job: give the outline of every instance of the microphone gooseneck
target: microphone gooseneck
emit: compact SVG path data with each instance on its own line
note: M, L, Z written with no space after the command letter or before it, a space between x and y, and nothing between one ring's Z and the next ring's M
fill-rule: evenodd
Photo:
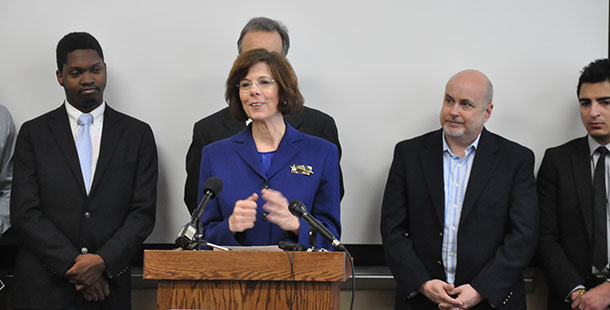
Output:
M320 234L333 245L336 249L340 250L345 251L345 248L335 236L323 225L312 215L308 212L306 206L302 202L297 200L294 200L289 203L289 209L291 213L295 216L299 218L303 218L307 222L311 228Z

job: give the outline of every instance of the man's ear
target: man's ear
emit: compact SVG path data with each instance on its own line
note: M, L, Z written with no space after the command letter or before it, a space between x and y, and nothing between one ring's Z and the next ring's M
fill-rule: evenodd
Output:
M485 109L485 117L484 122L486 122L489 118L491 115L493 108L494 107L492 102L490 102Z
M56 74L58 82L62 87L64 86L63 83L63 79L62 72L60 70L56 70Z

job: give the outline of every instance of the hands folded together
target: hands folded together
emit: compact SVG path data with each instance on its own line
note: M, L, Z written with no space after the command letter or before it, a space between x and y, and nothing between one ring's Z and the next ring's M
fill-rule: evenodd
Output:
M449 284L441 280L436 279L425 282L420 288L419 291L430 300L438 305L438 309L449 310L468 309L476 305L482 301L485 298L477 292L471 285L466 284L456 287L452 284Z
M110 294L108 282L106 280L102 275L106 267L103 259L98 254L83 254L76 257L74 265L70 269L66 271L65 275L69 280L70 283L74 284L77 290L81 292L84 297L87 301L102 301Z
M572 301L571 306L572 309L587 310L608 309L610 302L610 282L607 281L587 291L583 289L581 290L575 290L570 296Z
M281 192L270 189L262 189L262 197L266 202L262 207L267 213L265 220L275 224L285 231L290 231L298 235L300 224L299 219L291 214L288 208L289 202ZM233 212L228 220L229 230L234 233L241 232L247 229L253 228L256 220L258 194L254 193L244 200L238 200L235 204Z

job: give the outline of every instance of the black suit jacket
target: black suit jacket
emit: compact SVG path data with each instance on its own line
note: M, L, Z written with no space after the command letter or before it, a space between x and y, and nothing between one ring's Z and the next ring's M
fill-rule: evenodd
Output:
M144 240L153 229L155 216L157 169L157 153L152 131L147 124L120 113L106 105L99 156L90 192L87 196L80 168L76 149L65 106L57 109L23 124L17 138L14 160L13 184L11 204L11 221L19 239L19 244L15 267L15 279L12 300L13 308L64 308L70 305L81 305L85 303L81 295L63 275L72 265L76 257L84 251L99 254L105 261L110 294L105 301L97 304L103 309L130 309L130 279L129 264Z
M487 299L473 309L490 309L490 304L503 309L525 309L525 298L522 271L528 264L535 250L538 228L538 213L535 182L533 174L534 156L529 149L484 130L481 135L469 178L459 224L457 262L455 285L470 284ZM421 294L407 299L408 294L416 292L423 283L432 279L446 280L441 254L442 248L445 204L444 199L443 157L442 152L442 129L397 144L383 199L381 225L383 244L388 264L397 282L396 309L433 309L437 308Z
M188 208L191 214L197 206L198 188L202 148L207 145L213 142L230 137L242 130L245 126L245 122L238 121L232 116L228 107L196 122L193 129L193 135L192 142L188 150L186 158L186 167L187 177L185 187L184 200ZM294 128L304 133L322 138L333 143L337 146L339 153L339 160L341 156L341 147L338 138L338 132L334 119L330 116L318 110L306 107L303 107L303 111L299 114L294 114L284 115L284 119ZM342 174L340 169L339 173L340 179L340 196L342 199L344 192Z
M570 309L569 304L564 302L570 291L578 285L585 284L585 278L592 273L591 247L592 243L593 191L589 147L587 137L583 137L546 151L537 178L540 209L540 238L537 256L540 267L544 270L550 286L548 301L548 309Z

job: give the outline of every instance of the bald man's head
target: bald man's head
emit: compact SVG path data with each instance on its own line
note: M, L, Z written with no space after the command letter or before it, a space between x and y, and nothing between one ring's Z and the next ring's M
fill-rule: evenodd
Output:
M483 129L485 123L490 116L493 108L492 98L493 96L493 87L489 79L482 73L476 70L464 70L452 76L446 84L444 100L440 115L440 119L446 138L458 142L463 145L467 145L473 142Z
M477 70L471 69L467 69L469 70L464 70L457 73L448 80L447 87L452 81L456 80L465 82L467 84L471 84L472 86L484 91L484 100L486 105L492 103L493 99L493 86L491 82L487 76L481 72Z

